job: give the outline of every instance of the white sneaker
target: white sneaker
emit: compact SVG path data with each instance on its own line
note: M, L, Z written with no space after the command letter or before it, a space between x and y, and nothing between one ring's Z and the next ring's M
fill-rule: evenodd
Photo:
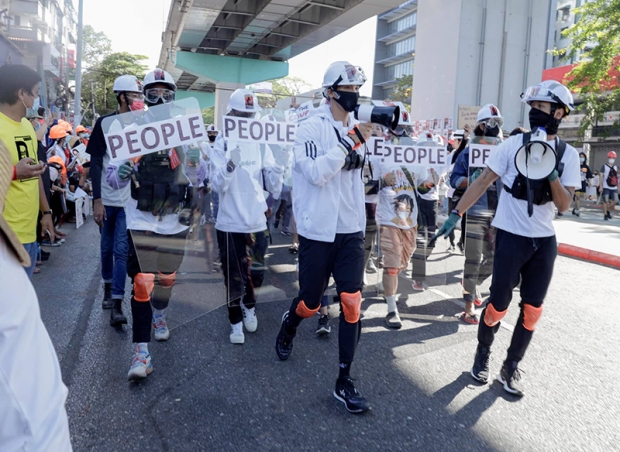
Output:
M366 268L366 272L369 273L377 273L377 269L372 259L369 259Z
M245 338L243 331L243 324L244 323L240 322L239 323L231 325L230 342L233 344L244 344Z
M146 378L153 370L150 354L140 353L135 353L133 359L132 364L128 373L128 380L131 381Z
M155 340L160 341L164 341L169 339L170 335L169 330L166 323L165 314L159 316L153 316L153 326L155 330L154 335Z
M367 286L368 284L368 280L366 272L364 272L363 277L363 285Z
M257 317L255 312L255 308L247 309L241 302L241 306L243 314L243 324L246 330L252 333L256 331L258 322Z

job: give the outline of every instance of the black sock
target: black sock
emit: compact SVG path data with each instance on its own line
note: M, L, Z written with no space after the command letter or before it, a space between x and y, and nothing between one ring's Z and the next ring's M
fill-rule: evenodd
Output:
M339 379L350 377L350 372L351 364L353 363L342 363L342 361L339 365Z

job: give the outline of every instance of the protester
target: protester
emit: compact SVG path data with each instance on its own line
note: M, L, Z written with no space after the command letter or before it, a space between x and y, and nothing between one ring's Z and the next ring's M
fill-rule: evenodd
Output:
M144 97L141 84L135 76L129 75L121 75L114 81L113 90L117 98L118 108L116 112L99 118L95 123L92 136L89 140L86 151L91 157L91 169L94 209L94 220L100 228L100 246L101 274L104 285L104 291L102 303L102 309L110 309L110 325L115 326L126 324L127 320L122 311L127 273L128 245L126 217L124 208L125 202L128 198L130 189L129 185L119 190L114 190L101 175L106 174L110 161L111 156L106 144L102 123L107 118L132 111L140 111L144 109Z
M599 187L602 194L603 200L604 220L611 220L612 216L611 212L618 203L618 167L614 164L617 156L614 151L610 151L607 155L608 159L607 163L603 165L600 171L600 178Z
M469 129L467 126L463 129L458 129L454 134L454 146L455 150L450 154L450 170L447 179L451 188L449 194L450 200L448 210L450 212L452 211L462 196L466 188L458 187L453 187L451 179L451 175L454 169L454 165L458 157L467 147L469 143ZM465 212L461 222L461 230L460 237L456 245L461 254L464 254L466 227L466 220L467 216ZM454 231L451 231L449 237L451 245L454 243L455 237Z
M264 189L279 196L282 186L283 167L287 166L288 154L282 149L272 152L269 146L262 147L257 143L242 143L228 140L226 144L226 152L223 159L220 153L213 153L211 181L212 189L219 194L219 208L215 226L227 293L228 317L231 325L230 342L234 344L241 344L245 343L244 326L247 332L255 332L257 328L255 280L250 277L250 265L249 246L254 246L257 235L264 238L262 234L267 228L265 213L268 209L264 193ZM238 89L231 96L227 109L227 116L252 118L261 110L256 95L250 90ZM248 197L252 197L253 201L248 203Z
M580 152L579 157L581 169L581 177L582 183L580 188L575 191L574 200L574 207L572 211L572 215L580 216L580 200L586 196L587 187L590 179L594 176L593 175L587 163L587 157L584 152Z
M492 183L500 177L504 186L493 223L497 231L493 275L489 300L481 315L478 331L478 344L474 364L470 372L473 378L482 383L487 383L489 376L489 364L492 344L512 298L513 290L520 281L521 311L507 355L498 378L505 391L517 396L523 396L524 392L518 367L532 338L535 327L542 314L542 305L550 283L557 254L557 245L553 223L554 212L552 201L561 213L569 208L574 190L581 186L578 152L556 136L558 127L562 119L574 109L572 93L565 87L556 81L545 81L529 89L522 95L522 101L530 105L529 119L532 130L536 132L538 128L545 128L547 136L546 144L557 150L559 160L549 176L540 182L530 181L537 203L531 203L532 199L527 193L519 190L525 177L518 172L515 161L515 156L524 143L529 141L531 134L527 133L510 137L489 156L485 170L467 190L453 212L437 234L447 234L460 219L461 214L474 205ZM562 175L558 172L559 163L563 164Z
M4 217L24 246L30 257L31 264L25 269L30 278L34 272L38 247L37 236L37 223L40 211L42 215L41 220L42 231L50 234L52 240L55 239L54 226L41 175L45 170L44 162L38 162L38 140L33 126L26 118L29 112L33 113L38 110L38 98L41 79L35 71L23 65L5 65L0 67L0 139L7 147L11 156L13 167L12 183L6 196Z
M71 452L68 422L65 406L68 391L62 381L59 362L53 345L41 318L36 292L23 269L31 266L30 256L2 213L12 184L13 157L0 140L0 286L3 292L0 298L0 376L0 418L2 422L0 437L0 450L5 451L21 450ZM4 75L0 68L0 77Z
M359 89L366 81L363 71L341 60L330 65L325 73L322 86L328 103L318 108L312 116L299 125L295 139L293 177L293 208L300 240L299 255L299 295L293 301L289 310L284 313L281 327L276 340L276 354L283 361L290 357L297 329L303 319L312 317L319 311L322 297L328 284L330 275L334 277L341 308L339 332L339 375L333 395L352 413L363 413L369 409L368 403L359 393L349 375L361 329L360 317L364 267L364 232L365 228L364 185L362 178L363 154L357 151L371 135L371 124L358 125L351 115L359 101Z

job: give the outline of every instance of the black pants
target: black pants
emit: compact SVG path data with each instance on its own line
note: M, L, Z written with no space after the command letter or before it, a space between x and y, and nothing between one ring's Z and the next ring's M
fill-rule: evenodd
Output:
M470 294L464 295L465 301L473 302L475 297L476 287L482 284L492 273L494 261L494 257L496 229L491 226L492 217L488 216L480 216L469 214L467 221L468 224L465 245L465 259L463 283L464 290Z
M555 236L540 238L528 238L497 229L496 240L495 257L489 303L499 312L505 311L511 302L513 290L521 280L520 292L521 296L521 312L513 334L506 361L519 362L523 357L534 332L525 328L523 324L523 310L525 303L535 307L542 306L552 277L554 262L557 255L557 244ZM482 313L478 331L478 340L480 345L488 347L492 345L495 334L499 328L499 323L494 327L487 326L484 321L486 307Z
M250 241L251 234L241 233L234 233L217 230L217 238L224 277L224 281L227 291L227 301L229 320L231 324L237 324L243 320L243 315L241 305L241 299L246 308L250 309L255 307L256 300L253 282L250 272L250 258L248 248Z
M346 234L336 234L335 242L324 242L313 240L300 236L299 257L299 281L300 289L298 297L294 299L290 309L287 324L296 329L303 319L296 314L297 306L302 299L309 310L317 309L321 304L321 299L328 285L330 276L334 277L338 294L361 292L363 285L364 259L364 236L362 232ZM352 363L356 347L359 340L361 329L361 319L356 323L349 323L345 320L342 304L339 322L339 358L341 363Z
M419 198L417 198L419 212L418 219L418 233L416 241L416 249L412 257L412 279L416 281L424 282L426 278L426 262L433 250L435 245L429 246L427 244L435 233L437 229L438 200L432 201Z
M133 283L135 276L139 273L150 273L155 275L155 283L150 303L136 301L132 290L131 306L133 322L133 342L150 342L152 317L152 309L164 309L168 306L172 291L172 287L163 287L158 280L158 274L169 275L175 273L180 267L183 262L186 231L173 235L164 235L146 231L128 230L128 238L129 250L127 264L127 272Z
M377 229L375 215L376 217L376 203L365 203L366 211L366 226L364 244L364 266L368 263L372 249L373 243L376 236Z

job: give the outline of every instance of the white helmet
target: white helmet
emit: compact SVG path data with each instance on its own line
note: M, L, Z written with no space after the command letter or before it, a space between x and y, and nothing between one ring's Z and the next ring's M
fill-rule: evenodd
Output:
M546 80L534 86L529 87L521 96L522 101L529 105L533 101L541 101L558 104L562 105L567 115L574 110L574 102L572 94L569 89L557 81L551 80Z
M258 99L256 95L253 91L246 89L238 89L234 91L229 100L227 108L227 114L234 110L244 112L256 113L262 110L258 103Z
M138 78L132 75L123 75L116 78L113 85L113 90L115 93L126 92L135 92L142 93L142 86Z
M485 122L491 120L495 122L500 128L500 130L503 125L503 118L499 110L495 105L491 104L485 104L479 111L477 115L477 123Z
M157 68L155 70L148 73L145 77L143 81L143 90L145 91L152 85L158 83L162 83L168 86L170 90L176 91L177 87L171 75L167 72L161 69Z
M207 133L212 132L219 133L219 132L218 128L217 130L214 124L210 124L206 129Z
M356 67L345 61L339 61L331 64L327 69L324 76L322 87L336 89L339 85L350 86L362 86L366 81L366 77L363 71L360 67Z

